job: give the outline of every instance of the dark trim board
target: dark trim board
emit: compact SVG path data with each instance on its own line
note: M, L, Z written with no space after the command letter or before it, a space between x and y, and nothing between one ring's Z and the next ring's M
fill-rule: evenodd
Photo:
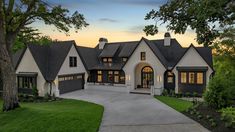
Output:
M193 67L179 66L178 66L175 68L179 71L207 71L208 69L208 67L207 66Z

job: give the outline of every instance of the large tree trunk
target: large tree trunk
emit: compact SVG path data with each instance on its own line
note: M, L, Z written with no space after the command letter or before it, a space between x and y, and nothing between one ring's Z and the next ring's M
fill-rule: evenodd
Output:
M7 111L12 110L18 107L19 107L18 98L18 91L16 85L16 79L15 70L12 61L11 56L7 49L6 44L1 44L0 47L0 60L1 74L3 86L3 102L4 100L3 107L3 111Z

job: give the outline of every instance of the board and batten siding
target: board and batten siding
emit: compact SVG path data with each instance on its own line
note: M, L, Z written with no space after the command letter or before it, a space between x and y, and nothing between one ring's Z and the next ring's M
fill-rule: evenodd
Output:
M126 84L129 89L129 91L134 90L138 84L136 84L136 76L140 74L142 67L146 66L150 66L153 68L154 72L154 88L155 88L159 89L156 91L155 89L155 94L161 94L162 91L161 91L164 85L164 73L166 70L164 66L163 65L150 48L146 43L146 42L142 40L138 46L128 60L123 69L126 75ZM141 61L140 56L141 52L145 52L146 56L146 60ZM137 67L139 70L137 71L136 72ZM137 80L138 81L140 81L141 80Z
M181 59L174 68L173 71L173 72L175 75L175 92L178 93L179 85L178 87L178 82L179 78L178 77L178 73L179 73L176 68L178 67L176 66L189 67L206 67L204 66L208 67L208 70L206 72L206 83L208 84L210 77L210 76L213 72L213 70L211 68L199 54L193 46L191 46Z
M35 61L29 49L30 48L27 48L18 66L16 70L16 74L17 74L21 72L34 72L38 73L37 78L37 87L39 94L39 96L44 96L47 91L45 88L46 82L41 72L40 71L40 70Z

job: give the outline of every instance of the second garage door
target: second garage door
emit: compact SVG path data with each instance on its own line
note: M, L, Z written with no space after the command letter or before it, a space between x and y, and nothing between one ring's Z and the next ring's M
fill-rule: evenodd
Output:
M84 89L84 74L70 74L68 75L61 75L58 77L59 81L59 90L60 94L61 94L74 91L77 90Z

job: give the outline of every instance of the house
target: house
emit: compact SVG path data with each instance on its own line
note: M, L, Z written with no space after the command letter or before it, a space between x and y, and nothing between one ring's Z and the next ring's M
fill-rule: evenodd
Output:
M37 87L40 97L51 92L57 96L64 93L80 89L100 89L131 93L132 92L147 93L155 95L160 95L164 89L173 90L177 93L192 92L202 93L206 86L213 72L212 55L211 49L207 47L195 47L192 43L189 47L185 48L180 45L176 39L171 38L170 33L165 33L164 39L154 40L149 40L143 37L140 41L120 42L110 43L106 38L100 38L98 45L94 48L92 48L77 46L74 41L55 42L48 46L28 45L26 49L19 51L15 54L13 59L16 70L18 87L20 92L26 93L30 93L33 87Z

